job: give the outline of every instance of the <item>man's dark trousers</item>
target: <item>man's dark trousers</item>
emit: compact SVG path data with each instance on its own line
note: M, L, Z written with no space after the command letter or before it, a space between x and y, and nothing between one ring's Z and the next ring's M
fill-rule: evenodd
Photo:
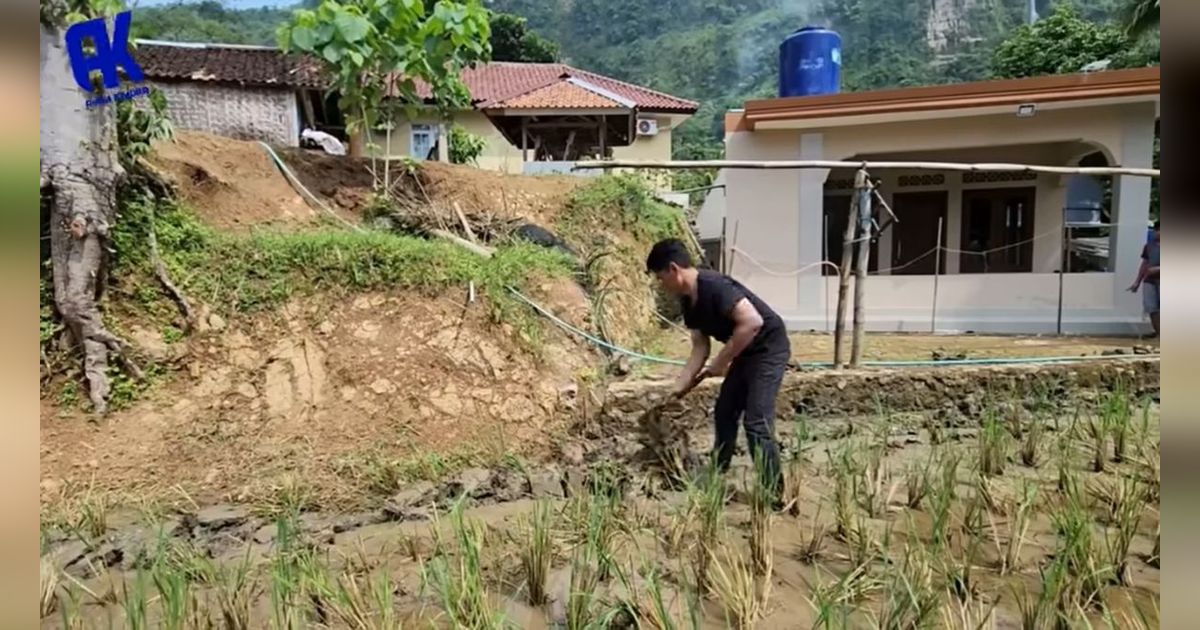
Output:
M757 452L762 458L763 471L777 498L783 487L779 450L775 440L774 424L776 399L790 356L788 345L784 343L782 348L736 357L726 375L715 406L715 438L714 451L720 471L728 470L735 448L739 417L743 417L748 446L752 459Z

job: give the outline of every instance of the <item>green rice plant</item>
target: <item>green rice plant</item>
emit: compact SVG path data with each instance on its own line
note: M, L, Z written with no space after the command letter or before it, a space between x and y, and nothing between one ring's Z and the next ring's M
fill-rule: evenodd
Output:
M149 577L143 569L138 568L133 577L131 586L128 580L123 581L120 604L124 612L127 630L145 630L149 627L147 621L148 585Z
M923 464L910 464L905 476L906 498L906 506L911 509L920 509L922 503L931 490L931 483L932 457Z
M793 517L800 516L801 497L805 476L804 461L797 457L788 460L784 465L784 473L783 490L781 498L783 505L783 510Z
M304 596L305 579L303 572L311 552L299 543L298 513L292 512L283 512L276 517L276 539L272 557L267 567L271 608L271 625L274 630L292 630L303 626L305 605Z
M59 598L58 603L62 630L83 630L85 626L82 612L82 598L79 586L72 584L64 589L64 596Z
M682 594L683 622L677 621L675 605L678 599L669 602L664 588L662 571L658 567L652 566L649 560L643 557L641 573L644 581L642 587L644 591L642 599L645 603L636 607L635 616L635 627L653 630L679 630L685 627L695 630L701 628L700 608L696 591L689 591ZM627 590L634 591L627 583Z
M941 570L948 587L960 602L967 602L977 597L979 586L975 579L975 568L978 564L981 541L980 537L970 537L965 540L961 550L961 554L957 553L951 548L946 548L941 551Z
M949 529L951 521L952 510L957 494L958 477L957 473L960 460L960 455L952 451L943 451L938 456L939 475L932 486L930 495L931 539L936 548L944 548L949 542Z
M847 440L838 454L830 459L831 472L834 479L834 509L836 526L835 535L838 539L845 541L849 539L854 528L853 524L855 513L855 507L854 502L857 491L855 479L861 467L855 456L855 450L852 444Z
M851 530L849 537L846 541L849 560L853 565L869 565L879 557L880 550L883 546L879 542L864 518L860 516Z
M548 502L538 501L529 517L523 519L524 544L520 552L521 565L525 577L527 600L532 606L540 606L546 602L546 583L554 553L552 534L553 520L553 513Z
M431 588L453 627L481 630L504 627L504 617L492 609L484 579L482 554L484 547L485 529L477 522L467 520L464 515L464 495L453 504L449 516L454 545L451 549L442 538L438 527L439 523L435 522L435 551L433 556L421 566L422 587Z
M945 602L941 610L941 627L947 630L977 630L994 629L996 626L994 613L999 601L994 601L990 606L975 597L963 602L955 597L945 597Z
M755 623L762 612L765 599L759 590L759 584L753 573L753 568L728 544L721 546L713 558L710 592L722 605L725 611L727 624L736 630L747 630L754 627Z
M1091 416L1085 424L1086 436L1089 441L1092 455L1092 471L1098 473L1105 472L1108 457L1107 448L1109 433L1107 418L1102 416Z
M57 592L59 584L59 572L50 558L43 556L40 560L40 590L39 609L41 618L45 618L55 611L57 603Z
M340 575L334 585L325 591L324 598L337 619L352 630L397 630L401 627L395 612L393 599L394 585L386 572L380 571L369 577L365 591L358 577L351 571L347 570Z
M688 507L688 512L695 517L695 543L693 549L693 571L698 589L702 592L708 592L709 569L713 553L718 546L724 525L724 515L727 496L727 489L715 463L709 463L696 480L688 483L686 487Z
M902 630L929 627L939 609L940 599L939 592L935 587L932 565L929 555L923 545L918 544L914 546L905 545L902 564L895 573L880 611L875 627L886 630Z
M1138 469L1146 488L1146 500L1153 503L1159 503L1161 499L1161 457L1159 445L1155 444L1141 449L1136 461Z
M754 576L764 584L769 585L772 568L773 553L771 539L771 529L773 517L773 509L777 496L774 480L770 476L763 457L756 453L754 459L754 470L753 479L750 483L750 505L751 511L749 540L751 555L751 563Z
M985 415L979 434L978 442L979 469L981 473L994 476L1002 475L1008 458L1009 443L1012 437L994 410L989 410Z
M158 555L150 570L150 576L157 592L161 617L159 621L160 627L169 630L184 630L193 601L192 584L188 573L175 564Z
M1154 541L1154 546L1150 555L1146 562L1156 568L1160 568L1160 540L1161 526L1157 526Z
M1100 406L1100 414L1103 418L1102 425L1111 432L1113 443L1113 461L1120 463L1124 461L1129 436L1132 426L1132 402L1124 379L1119 379L1114 385L1112 390L1103 399Z
M262 593L262 585L253 572L250 553L251 547L247 546L241 561L231 566L212 571L215 575L215 595L222 622L222 627L228 630L250 630L251 624L252 607Z
M818 508L810 523L810 525L803 534L802 543L798 555L798 559L805 564L812 565L823 555L826 538L828 534L828 528L820 522L820 509Z
M1035 416L1028 426L1023 435L1020 450L1020 457L1023 464L1028 467L1033 468L1037 468L1041 461L1042 443L1045 431L1044 422L1040 417Z
M856 487L860 497L862 506L868 515L873 518L877 517L885 511L901 481L897 480L889 485L892 476L884 463L886 452L886 443L882 446L878 446L870 450L866 464L859 472L860 476Z
M1104 564L1095 541L1092 519L1085 506L1079 500L1068 500L1052 512L1051 516L1057 537L1055 556L1062 559L1069 574L1076 581L1068 586L1077 586L1070 599L1070 604L1080 603L1086 607L1094 602L1111 572L1111 567Z
M1022 582L1020 588L1010 585L1010 590L1020 618L1020 626L1022 630L1051 630L1057 627L1059 619L1057 612L1069 579L1065 564L1057 559L1047 566L1039 569L1041 586L1037 597L1031 596Z
M812 628L832 630L836 628L843 630L850 627L850 617L858 608L859 603L884 587L884 583L871 575L868 566L858 565L834 581L816 584L813 589L813 596L805 598L817 614Z
M1124 586L1132 586L1132 575L1128 561L1129 551L1140 524L1145 502L1145 491L1135 478L1123 478L1119 485L1123 488L1114 502L1110 514L1110 527L1106 530L1105 542L1108 553L1108 566L1112 567L1111 579L1117 584Z
M600 553L594 540L590 539L581 545L576 546L572 556L569 589L566 604L566 629L571 630L588 630L594 627L596 622L598 597L597 591L601 582L599 566L601 562Z
M941 422L935 418L930 414L925 414L922 418L922 426L929 435L930 444L934 446L939 446L945 441L944 430Z

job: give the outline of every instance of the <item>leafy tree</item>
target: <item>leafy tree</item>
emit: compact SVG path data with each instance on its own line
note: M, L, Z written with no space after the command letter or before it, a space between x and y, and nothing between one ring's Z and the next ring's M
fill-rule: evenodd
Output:
M553 62L557 60L559 52L558 45L540 36L529 29L525 18L505 13L493 13L490 20L492 59L496 61L525 62Z
M452 163L459 164L476 164L478 158L486 147L486 140L480 136L470 132L457 123L450 127L448 135L449 143L449 156Z
M307 53L323 61L327 72L334 79L332 88L339 96L339 107L345 113L352 138L366 129L391 128L398 106L411 118L424 101L417 91L417 81L423 82L433 95L433 104L445 120L453 110L469 105L469 94L459 75L463 68L487 58L490 53L487 13L476 0L461 4L443 0L437 0L430 12L420 0L393 1L389 0L322 0L316 9L300 9L294 13L292 21L278 29L279 43L283 48ZM383 186L390 185L386 161ZM361 147L351 142L351 152L361 154Z
M1132 63L1130 42L1117 26L1101 24L1082 19L1071 5L1063 4L1057 6L1051 15L1030 25L1022 26L996 48L991 62L995 76L1003 78L1017 78L1078 72L1089 63L1109 59L1118 67Z

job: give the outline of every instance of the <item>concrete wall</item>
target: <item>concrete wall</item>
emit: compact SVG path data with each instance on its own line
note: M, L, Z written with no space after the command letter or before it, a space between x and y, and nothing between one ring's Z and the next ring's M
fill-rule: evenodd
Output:
M706 192L703 202L697 214L696 221L696 226L700 239L719 239L722 232L723 222L726 216L726 200L727 190L723 188L717 188ZM723 185L727 182L725 171L720 171L714 180L713 185Z
M300 130L299 112L294 92L289 89L250 88L197 82L178 83L154 83L163 93L167 100L169 117L177 128L200 131L247 140L261 140L275 145L298 146Z
M1040 112L1032 118L999 115L807 129L769 130L730 133L726 139L727 159L912 159L958 161L1007 161L1067 165L1087 151L1101 149L1113 164L1147 168L1151 162L1155 103L1104 106ZM732 170L727 173L725 240L745 254L733 253L733 274L761 295L796 329L823 329L836 294L815 264L822 259L824 181L828 172L816 169L796 170ZM1034 234L1044 236L1035 242L1033 274L976 274L941 278L938 290L946 329L1010 332L1053 332L1057 315L1057 275L1060 243L1058 239L1066 180L1057 176L1038 176ZM1079 274L1070 276L1063 300L1076 305L1063 309L1066 332L1130 333L1143 328L1139 297L1124 291L1135 274L1148 220L1149 179L1119 176L1114 187L1114 221L1111 274ZM929 330L932 277L872 276L866 304L869 327L879 330ZM959 248L962 189L1029 185L1033 182L963 184L960 174L947 174L944 189L949 191L947 246ZM902 173L880 172L885 196L922 187L900 188L895 184ZM880 240L880 260L890 261L890 238ZM947 273L958 271L958 256L947 255Z

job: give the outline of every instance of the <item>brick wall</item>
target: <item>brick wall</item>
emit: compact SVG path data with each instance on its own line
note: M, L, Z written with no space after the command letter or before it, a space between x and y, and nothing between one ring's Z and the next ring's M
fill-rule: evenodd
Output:
M189 82L185 83L155 83L167 99L169 115L176 128L201 131L246 140L262 140L272 144L290 146L297 146L299 134L296 98L292 90L255 88Z

